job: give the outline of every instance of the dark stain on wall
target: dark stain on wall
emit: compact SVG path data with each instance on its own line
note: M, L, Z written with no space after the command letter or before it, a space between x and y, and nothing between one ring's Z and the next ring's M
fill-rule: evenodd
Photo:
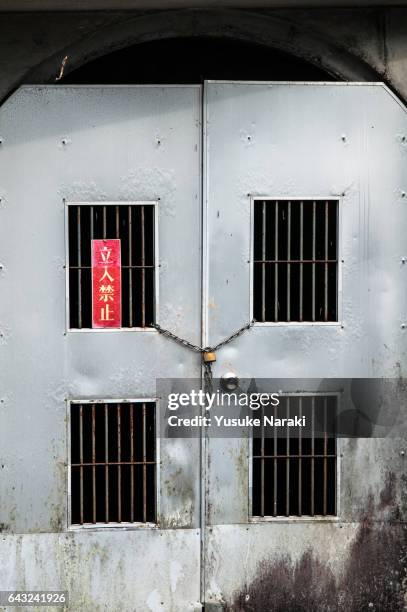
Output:
M290 556L261 562L255 579L235 595L232 602L225 608L229 612L360 612L364 611L383 612L395 612L407 609L407 523L397 520L401 513L396 502L396 476L390 471L376 504L372 494L368 498L365 510L361 516L357 534L351 546L341 576L334 576L329 566L316 558L312 550L305 551L299 560L293 561ZM400 484L405 484L405 478Z

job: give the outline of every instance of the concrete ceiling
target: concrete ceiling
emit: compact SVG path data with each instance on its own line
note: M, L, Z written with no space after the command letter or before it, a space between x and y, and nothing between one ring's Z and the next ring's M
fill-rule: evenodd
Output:
M277 7L281 8L302 7L352 7L383 6L400 6L407 5L407 0L0 0L0 11L59 11L94 10L167 9L186 8L220 8L225 7L254 8Z

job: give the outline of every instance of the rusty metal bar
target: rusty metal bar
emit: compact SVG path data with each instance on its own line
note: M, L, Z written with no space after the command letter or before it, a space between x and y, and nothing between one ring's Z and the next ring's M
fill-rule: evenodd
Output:
M82 328L82 271L81 266L82 262L81 243L81 207L77 205L77 252L78 274L78 328Z
M299 259L298 260L292 259L288 260L280 259L278 260L254 260L254 263L267 264L292 263L290 264L297 263L301 264L308 263L326 264L330 263L336 263L339 261L336 259L322 259L318 260L318 259L313 260ZM147 267L149 266L144 266Z
M118 490L117 488L118 502L118 521L120 524L121 520L122 509L121 502L121 483L122 485L121 478L121 406L118 402L117 407L117 443L118 463L117 468L118 472L117 477L117 484Z
M324 448L323 471L323 515L326 516L327 512L327 453L328 449L327 446L328 442L327 439L327 397L324 397Z
M143 438L143 449L142 447L143 455L143 522L146 522L147 508L147 479L146 446L146 406L144 402L142 405L142 416Z
M325 262L324 271L324 320L327 321L328 319L328 263ZM328 200L325 203L325 259L328 260L328 222L329 224L328 215Z
M277 468L277 431L274 427L274 433L273 448L274 452L273 465L273 516L277 516L277 475L278 477Z
M108 426L108 404L104 403L105 428L105 488L105 522L108 523L109 521L109 469L108 465L109 459L109 449Z
M328 455L320 454L303 454L305 453L299 454L290 454L289 455L285 454L269 455L263 455L264 459L285 458L291 458L308 459L312 457L319 458L323 459L325 457L330 458L334 458L337 456L334 454L326 454ZM257 459L262 457L262 455L254 455L252 458ZM153 464L156 462L145 462ZM136 465L137 461L133 464ZM86 462L84 465L87 466ZM123 466L123 461L122 464ZM141 463L143 462L138 462Z
M261 432L261 460L260 458L261 464L261 516L265 516L265 498L264 500L265 494L265 467L264 463L265 459L264 458L265 450L264 427L264 408L262 405L261 410L262 423Z
M115 219L116 239L119 239L120 237L120 222L119 207L117 204L115 207Z
M134 468L133 464L134 458L134 411L133 404L131 403L129 404L130 414L130 459L131 465L130 472L131 476L130 489L130 521L134 523Z
M279 270L278 263L275 263L275 285L274 308L274 319L276 323L278 320L278 276ZM275 260L278 261L278 216L279 204L277 200L275 203Z
M91 241L94 237L94 208L92 204L90 207L90 235ZM91 267L90 265L89 267Z
M291 201L288 201L287 222L287 283L287 321L289 322L291 319L291 302L290 304L291 296L291 268L290 264L291 246Z
M312 321L315 321L315 269L316 247L316 203L317 202L313 201L313 205L312 228L312 261L313 259L312 268Z
M152 460L151 461L145 460L147 461L122 461L118 462L112 461L105 462L105 461L93 463L91 462L85 462L81 464L72 463L71 466L74 467L80 467L82 464L84 467L89 466L103 466L107 465L112 466L137 465L154 465L156 462ZM325 455L315 455L315 457L322 457ZM334 456L336 455L327 455L327 457Z
M287 424L286 431L286 454L287 452L286 459L286 516L290 515L289 497L290 483L290 444L289 429ZM290 408L290 398L286 396L287 418L289 418Z
M83 406L81 403L79 409L79 417L80 415L79 423L79 444L80 466L80 524L84 524L83 493Z
M302 514L302 459L301 454L302 456L302 432L300 426L299 430L298 447L298 515L301 516ZM299 418L303 417L302 416L302 399L303 398L299 397Z
M137 269L143 269L141 268L148 269L152 269L156 266L152 265L146 265L142 266L134 265L132 266L122 265L121 268L128 269L128 268ZM70 266L71 269L83 269L81 270L87 269L91 269L92 266L87 266L84 265L80 266ZM324 261L320 262L317 263L324 263ZM329 263L335 263L333 261ZM274 262L269 262L272 263Z
M145 208L143 204L141 207L141 255L142 273L141 286L142 308L142 319L141 326L145 328L145 266Z
M107 227L107 211L106 206L103 206L103 239L106 239Z
M266 257L266 203L267 202L263 201L262 206L262 257L264 261ZM266 269L264 263L262 265L262 321L264 322L266 319Z
M299 320L302 321L303 319L303 238L304 240L303 231L303 200L300 203L300 261L299 259L300 267L299 292Z
M130 204L128 207L128 240L129 248L128 246L129 268L129 327L133 327L133 287L132 256L132 207Z
M311 516L314 516L315 507L314 506L314 474L315 458L314 460L315 444L314 434L315 428L315 398L313 395L311 399L312 404L311 405L311 480Z
M96 459L96 427L95 408L95 404L92 404L92 514L93 522L96 523L96 469L95 465Z

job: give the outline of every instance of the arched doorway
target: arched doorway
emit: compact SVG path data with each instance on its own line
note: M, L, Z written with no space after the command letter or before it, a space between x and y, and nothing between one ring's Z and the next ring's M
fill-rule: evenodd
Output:
M207 79L289 81L331 81L335 78L327 71L301 58L275 48L251 42L235 39L201 36L199 37L169 38L136 44L104 55L85 64L69 73L58 82L62 84L152 84L156 83L167 84L198 84Z

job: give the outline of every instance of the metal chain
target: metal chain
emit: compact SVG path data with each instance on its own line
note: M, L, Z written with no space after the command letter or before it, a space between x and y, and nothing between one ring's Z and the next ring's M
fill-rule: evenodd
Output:
M203 362L204 368L204 389L205 393L213 394L213 382L212 363L210 362Z
M215 352L220 348L229 343L244 333L245 331L250 329L255 323L255 319L252 320L252 321L244 326L228 337L219 343L214 347L206 350L212 350Z
M206 352L216 352L220 348L231 342L253 326L256 321L254 319L250 322L213 347L201 347L190 342L184 339L170 331L163 328L159 325L155 323L151 323L151 327L155 328L159 333L192 350L195 352L202 354Z
M159 324L152 323L151 327L155 328L159 333L188 348L195 352L202 354L209 352L215 352L220 348L226 345L238 337L253 326L255 322L254 318L250 323L247 324L213 347L201 347L190 342L184 339L170 331L163 328ZM213 382L212 363L210 362L203 361L204 371L204 384L205 392L209 393L213 393Z
M163 328L159 325L151 322L150 326L154 328L161 334L188 348L189 348L195 352L202 353L205 351L202 348L178 336L170 331Z

